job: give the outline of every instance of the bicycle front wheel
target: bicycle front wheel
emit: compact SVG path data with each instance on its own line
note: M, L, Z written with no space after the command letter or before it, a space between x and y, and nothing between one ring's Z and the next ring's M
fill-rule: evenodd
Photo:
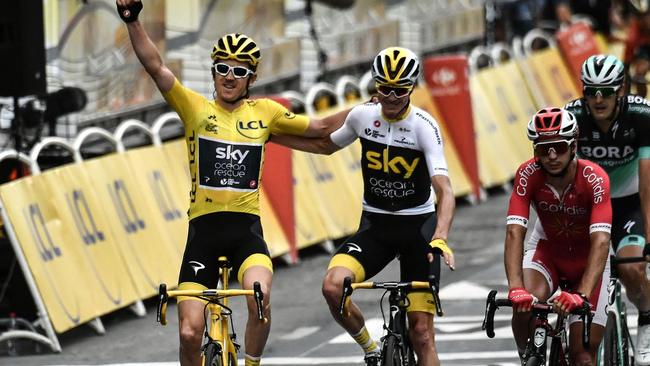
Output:
M616 322L616 318L615 314L610 313L607 320L604 338L604 365L623 366L630 366L630 361L628 340L625 332L620 332Z
M223 366L221 356L221 348L219 344L212 342L210 342L206 347L204 351L204 366Z
M398 339L394 336L388 336L385 340L382 348L381 357L381 366L402 366L401 360L401 356L400 345Z
M543 363L542 359L537 356L532 356L526 361L525 366L539 366L543 365Z

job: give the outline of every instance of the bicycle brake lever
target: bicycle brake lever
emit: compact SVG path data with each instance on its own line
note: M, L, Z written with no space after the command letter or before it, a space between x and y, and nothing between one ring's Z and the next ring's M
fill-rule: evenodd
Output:
M165 313L166 311L166 304L168 300L166 285L164 282L159 285L159 299L157 311L157 322L163 325L167 324Z
M352 291L351 278L349 277L345 277L343 284L343 288L341 300L339 308L339 313L341 316L345 316L344 311L345 313L345 305L347 298L351 295Z
M261 289L261 287L260 283L256 281L253 286L254 292L254 297L256 302L258 313L258 320L262 321L264 320L263 309L262 311L263 305L263 299L264 295Z
M590 329L593 317L593 315L591 312L590 304L588 302L584 302L582 309L583 313L580 317L583 323L583 328L582 341L584 349L589 349L590 341Z
M436 266L436 261L432 260L429 264L429 273L428 277L429 287L431 291L433 298L434 305L436 309L436 316L443 316L444 314L438 292L438 289L436 285L436 275L433 273L436 273L438 269ZM432 254L436 255L436 252L442 252L438 249L433 249Z
M495 300L497 292L496 290L491 290L488 295L486 302L486 306L484 318L482 326L482 329L486 331L486 333L489 338L493 338L495 336L494 329L494 315L497 309Z

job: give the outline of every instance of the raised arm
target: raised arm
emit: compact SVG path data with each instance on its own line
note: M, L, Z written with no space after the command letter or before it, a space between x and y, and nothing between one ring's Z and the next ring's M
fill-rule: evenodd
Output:
M146 71L152 78L161 92L164 93L170 91L174 83L175 77L171 71L166 67L158 50L146 32L143 25L137 20L137 16L142 6L141 1L131 0L116 0L116 4L118 8L118 13L126 23L130 40L133 48L138 59L144 67Z

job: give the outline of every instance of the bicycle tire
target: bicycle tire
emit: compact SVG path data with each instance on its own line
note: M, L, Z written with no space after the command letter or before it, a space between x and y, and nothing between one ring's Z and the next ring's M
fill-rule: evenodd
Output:
M630 358L629 353L628 340L625 333L620 334L621 338L620 350L618 345L619 331L616 325L616 315L609 313L606 325L604 339L604 361L605 365L620 366L630 366ZM622 357L622 363L620 362Z
M525 366L539 366L543 365L542 360L540 357L536 356L531 356L531 357L527 359L524 365Z
M381 366L402 366L402 362L401 356L400 345L398 339L394 336L388 336L384 341L381 352Z
M234 353L230 352L229 354L228 363L229 366L237 366L237 355Z
M548 365L553 366L568 366L569 362L565 353L563 346L563 341L559 338L553 338L550 349L548 361Z
M221 357L221 347L217 343L211 342L206 346L204 353L204 366L221 366L223 365Z

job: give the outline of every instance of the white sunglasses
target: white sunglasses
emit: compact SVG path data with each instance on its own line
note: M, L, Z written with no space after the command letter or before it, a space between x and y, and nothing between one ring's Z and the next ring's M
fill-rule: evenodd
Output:
M236 78L244 78L254 73L253 71L247 68L240 66L231 66L227 64L223 63L217 63L213 65L213 70L218 74L225 77L228 73L232 71L232 75Z

